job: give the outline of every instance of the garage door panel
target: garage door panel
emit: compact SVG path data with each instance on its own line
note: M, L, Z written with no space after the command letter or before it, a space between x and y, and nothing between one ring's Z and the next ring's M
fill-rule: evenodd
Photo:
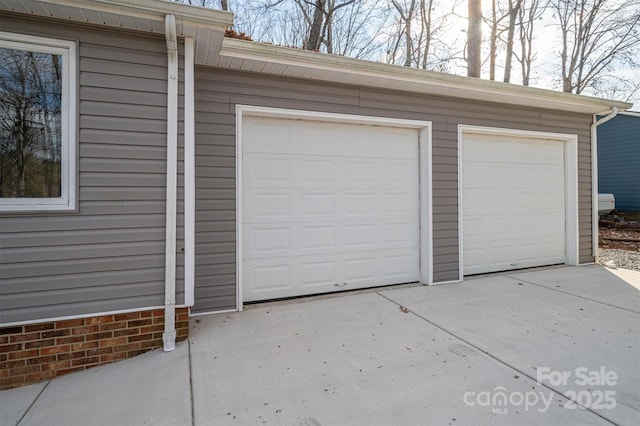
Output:
M378 204L379 202L377 192L365 191L360 192L350 191L346 191L344 195L343 213L344 217L351 219L370 219L376 217L376 211L379 211Z
M250 190L246 190L243 195L243 204L251 207L243 210L243 222L252 223L270 221L277 219L285 221L291 219L292 207L292 197L290 193L266 192L262 193Z
M417 281L419 272L419 196L418 131L362 125L310 122L295 120L251 117L243 122L243 283L244 301L250 301ZM262 136L272 131L278 134Z
M462 143L463 205L463 257L465 275L560 263L564 261L565 209L564 145L562 141L545 140L526 137L511 137L483 134L464 134Z
M297 200L300 202L295 204L300 207L295 210L295 217L305 220L324 219L331 219L337 216L339 209L338 202L339 204L338 195L335 193L319 192L305 192L298 190L292 192Z
M344 161L344 170L343 175L344 179L343 183L348 187L368 187L375 188L377 181L379 161L378 159L363 160L356 160L348 159Z

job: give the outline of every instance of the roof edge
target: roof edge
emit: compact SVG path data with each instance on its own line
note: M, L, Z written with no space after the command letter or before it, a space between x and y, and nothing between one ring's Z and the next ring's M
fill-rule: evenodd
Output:
M233 24L233 13L224 11L173 2L166 0L38 0L42 3L49 3L61 6L68 6L100 12L116 13L156 20L164 20L165 14L173 14L185 24L196 27L205 27L209 29L224 30Z
M616 106L620 111L631 108L633 104L624 102L537 88L450 74L339 56L236 39L225 38L220 52L221 56L234 58L267 62L291 66L311 67L318 69L348 74L355 74L388 80L403 81L429 86L435 86L468 91L470 96L451 95L451 96L505 103L505 98L511 99L511 103L521 105L534 104L537 108L541 100L551 102L549 109L562 108L570 111L596 113L605 112ZM539 102L532 102L533 98Z

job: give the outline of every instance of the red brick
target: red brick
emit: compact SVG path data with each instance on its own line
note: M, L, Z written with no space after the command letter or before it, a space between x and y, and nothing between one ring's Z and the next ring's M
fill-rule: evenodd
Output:
M142 327L140 328L140 332L141 334L150 333L158 331L163 331L164 327L163 325L157 324L159 325L154 325Z
M1 370L22 367L26 365L26 361L24 359L20 359L20 360L7 361L0 363L0 368Z
M86 341L97 340L112 338L113 336L113 332L111 331L107 331L109 332L100 332L92 334L86 335L85 338Z
M131 343L114 347L114 352L124 352L132 350L136 350L140 348L140 343L136 342L135 343Z
M63 345L59 346L55 346L44 348L41 349L41 354L44 355L48 355L57 354L70 351L70 345Z
M153 320L153 324L164 324L164 317L154 317Z
M83 358L87 356L89 356L89 352L92 350L90 349L86 351L71 352L73 353L70 354L70 359L76 359Z
M8 360L8 355L7 353L4 353L0 354L0 362Z
M27 359L26 363L29 365L45 364L46 363L55 362L57 358L56 357L55 355L51 355L47 356L43 356L34 358Z
M56 344L59 345L73 343L83 342L84 340L84 336L65 336L67 337L62 337L56 338Z
M64 353L58 354L56 357L56 361L62 361L72 359L76 359L81 358L87 356L88 351L77 351L79 352Z
M11 387L25 383L25 376L11 376L13 377L1 378L0 379L0 388L7 388Z
M135 342L151 340L153 339L153 334L149 333L150 334L143 334L139 335L131 336L128 337L128 342Z
M140 320L128 321L127 326L127 328L138 327L143 326L150 325L154 322L150 319L142 319L144 320Z
M65 360L63 361L59 361L41 365L43 371L49 370L53 370L53 371L71 367L71 361L69 360Z
M127 343L127 338L125 337L116 337L118 338L113 338L100 340L99 345L100 347L115 346L121 345Z
M72 335L85 335L99 331L99 326L97 325L89 325L91 326L77 327L72 329L71 332Z
M55 376L58 377L67 374L86 369L86 367L84 366L76 366L74 367L68 368L55 371Z
M155 309L157 310L153 310L153 316L156 317L164 317L164 310L162 309Z
M129 312L131 313L127 313L117 314L115 316L115 321L123 321L139 319L140 317L140 312Z
M103 316L89 318L85 318L85 325L89 325L102 324L109 323L114 321L114 315L107 315Z
M43 323L41 324L28 325L24 326L24 328L25 333L27 333L37 331L50 330L54 329L54 323Z
M98 356L95 356L91 357L87 357L71 361L71 365L74 366L83 365L96 364L100 362L100 357Z
M0 336L0 345L7 344L9 341L9 336L7 335L3 335L5 336Z
M98 347L98 341L92 341L88 342L76 343L71 344L71 352L82 350L90 349Z
M116 322L105 324L100 325L100 331L104 331L120 329L126 328L127 324L126 321L118 321L120 322Z
M82 326L84 323L84 319L82 318L78 318L80 319L73 319L69 320L59 321L55 324L55 329L69 328Z
M163 333L161 332L157 332L153 334L153 337L157 339L161 339L163 335Z
M0 335L16 334L20 334L24 332L23 327L21 326L15 326L13 327L8 327L0 328Z
M131 336L136 335L140 333L140 329L138 328L129 328L131 329L115 330L113 334L114 337L129 336Z
M30 374L26 376L26 382L28 383L32 383L44 380L50 379L54 377L55 377L55 371L50 370L46 370L38 373Z
M162 340L155 339L150 341L140 342L140 348L143 349L149 349L154 348L161 347L163 344Z
M127 357L130 358L139 355L148 351L149 350L134 350L136 351L131 351L127 352Z
M142 311L144 312L140 312L140 318L151 318L153 315L153 311Z
M45 340L41 340L30 342L25 342L24 344L24 348L27 349L38 348L42 348L50 346L52 346L56 343L54 339L47 339Z
M0 346L0 353L19 351L23 349L23 345L21 344L7 344L9 345L4 345Z
M0 369L0 378L4 378L9 377L9 369Z
M100 356L101 362L111 362L127 358L127 352L120 352L116 353L104 355Z
M41 333L39 332L32 332L34 333L20 334L10 336L10 341L13 343L17 342L21 342L37 340L41 338Z
M87 356L92 356L109 354L113 352L113 347L103 347L105 348L100 348L88 350L86 352Z
M55 330L42 332L42 338L45 339L49 338L56 337L66 336L70 334L70 330L68 329L61 329L59 330Z
M189 320L189 316L188 313L184 312L186 313L180 313L176 315L176 320L179 321L187 321Z
M40 354L38 349L30 349L32 350L27 350L15 352L10 352L8 355L8 359L12 360L29 358L36 357Z
M41 366L39 365L32 365L30 366L26 366L14 368L9 370L9 376L16 376L30 374L35 373L40 371Z

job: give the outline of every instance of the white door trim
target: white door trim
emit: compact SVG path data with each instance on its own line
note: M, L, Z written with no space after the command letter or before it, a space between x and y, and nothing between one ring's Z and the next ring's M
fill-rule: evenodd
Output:
M462 149L463 137L465 133L485 134L507 136L524 136L528 138L554 140L564 143L565 169L565 265L579 265L579 234L578 211L578 137L574 134L568 134L488 127L458 124L458 208L459 260L459 281L464 281L463 254L463 224Z
M415 129L419 130L419 162L420 180L419 184L420 208L420 269L419 273L420 281L425 284L433 283L432 199L432 146L431 133L432 123L428 121L402 119L311 111L275 108L244 105L236 105L236 297L237 311L243 311L243 294L242 257L243 249L242 244L243 182L242 177L243 143L242 138L243 120L244 116L252 116L310 120L341 123L374 125Z

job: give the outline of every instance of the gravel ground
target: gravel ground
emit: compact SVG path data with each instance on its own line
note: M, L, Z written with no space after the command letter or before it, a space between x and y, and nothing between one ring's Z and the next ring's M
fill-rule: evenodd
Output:
M600 248L599 253L598 262L606 266L632 270L636 271L640 271L640 252L616 249L608 249Z

